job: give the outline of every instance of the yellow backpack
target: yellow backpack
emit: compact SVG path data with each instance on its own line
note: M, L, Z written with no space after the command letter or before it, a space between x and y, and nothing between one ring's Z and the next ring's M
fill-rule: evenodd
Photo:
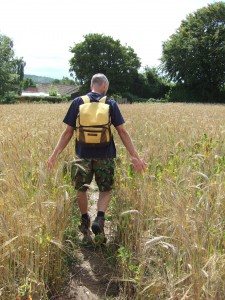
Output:
M106 96L100 99L99 102L90 102L90 98L86 95L81 97L84 103L79 106L79 111L78 116L76 122L76 138L79 142L88 146L104 146L109 144L112 136L111 132L111 128L110 105L106 104Z

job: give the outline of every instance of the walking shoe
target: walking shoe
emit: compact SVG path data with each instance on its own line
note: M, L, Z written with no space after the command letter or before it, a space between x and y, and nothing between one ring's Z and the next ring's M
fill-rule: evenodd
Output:
M91 226L92 231L95 235L96 236L95 239L98 243L106 243L105 233L104 232L104 228L105 218L103 217L99 217L97 216L92 224L92 228Z
M79 229L81 232L82 233L85 235L91 234L90 233L90 218L88 215L88 219L82 218L81 219L81 223L78 228L79 228Z

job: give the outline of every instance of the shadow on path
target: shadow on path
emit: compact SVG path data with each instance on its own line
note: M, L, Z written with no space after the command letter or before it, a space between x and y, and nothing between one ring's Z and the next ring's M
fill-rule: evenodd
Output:
M80 246L80 250L78 254L78 258L79 262L73 268L72 278L69 289L68 298L66 299L87 300L104 299L108 297L116 298L119 292L118 285L115 281L112 281L112 269L110 269L107 263L106 254L106 246L98 247L94 247Z

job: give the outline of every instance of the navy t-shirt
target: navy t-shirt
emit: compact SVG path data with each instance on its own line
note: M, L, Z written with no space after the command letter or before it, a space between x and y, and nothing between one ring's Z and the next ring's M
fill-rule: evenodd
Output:
M110 144L106 146L100 147L89 147L82 145L76 140L75 147L75 151L77 156L81 158L116 158L116 150L114 141L112 136ZM76 129L76 119L79 112L79 105L83 104L83 101L81 97L78 97L73 100L63 121L66 124ZM116 102L116 101L108 97L105 103L110 105L111 117L111 121L114 127L121 125L125 122ZM103 96L100 94L92 92L87 94L91 100L91 102L98 102Z

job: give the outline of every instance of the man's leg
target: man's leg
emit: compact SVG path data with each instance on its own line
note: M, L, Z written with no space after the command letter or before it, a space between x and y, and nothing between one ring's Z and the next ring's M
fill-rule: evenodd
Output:
M76 159L75 162L76 169L74 177L74 183L75 189L77 192L77 200L78 204L81 214L81 224L79 227L80 231L85 235L89 234L90 222L90 217L88 213L88 196L86 191L87 191L88 186L91 182L93 177L92 164L90 159Z
M99 199L97 205L97 210L105 213L108 207L110 200L110 191L106 191L104 192L99 192Z
M85 214L87 214L88 210L88 199L87 192L79 191L77 191L77 200L80 211L82 215Z
M95 175L95 179L99 189L99 198L97 206L97 215L93 223L92 224L92 230L95 235L102 234L104 237L104 242L106 242L105 234L104 233L105 213L108 207L110 200L110 192L113 186L114 180L114 169L115 165L113 159L100 159L95 161L94 166Z
M103 236L103 243L107 242L106 241L104 230L105 217L105 213L108 207L110 200L110 191L106 191L102 192L99 192L99 197L97 205L97 215L93 223L92 224L92 230L95 235L102 234Z

